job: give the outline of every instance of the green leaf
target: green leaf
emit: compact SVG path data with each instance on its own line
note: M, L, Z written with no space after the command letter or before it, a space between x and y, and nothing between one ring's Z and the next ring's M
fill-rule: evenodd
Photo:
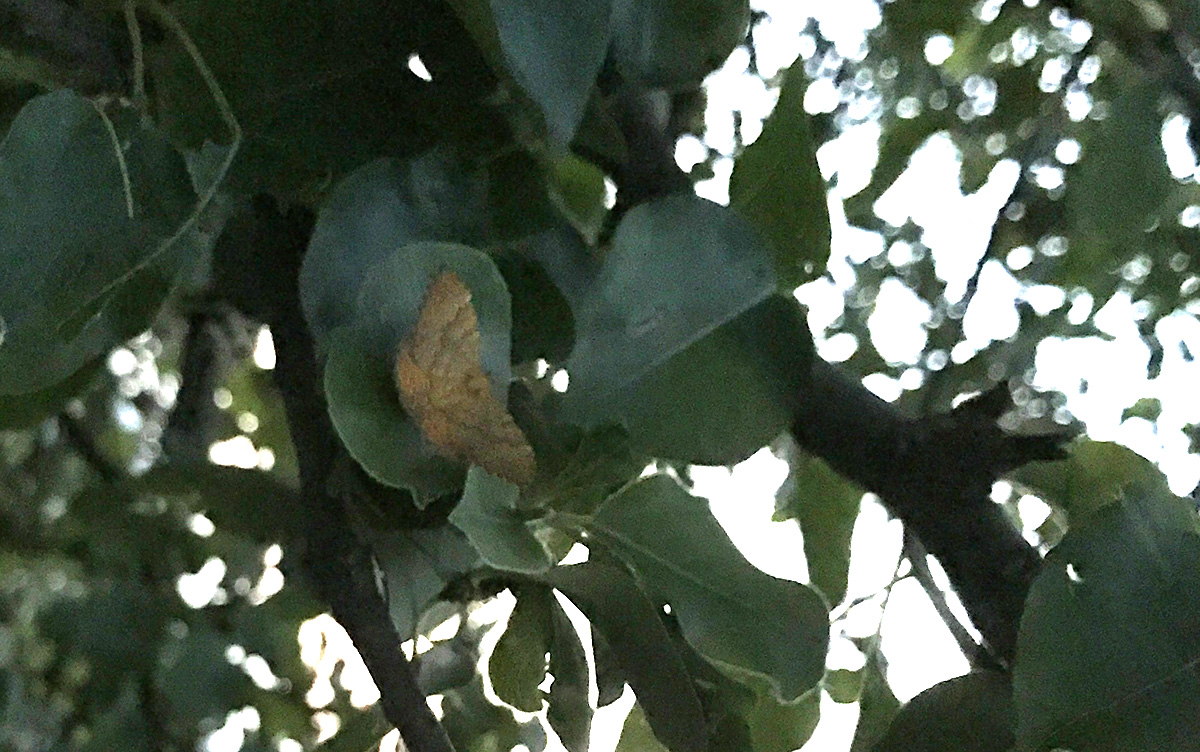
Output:
M669 748L664 746L656 737L652 730L645 714L640 705L635 703L631 708L623 724L619 741L614 752L668 752Z
M809 117L802 106L807 80L804 72L805 60L799 57L787 71L774 111L764 124L761 136L737 158L729 183L730 206L753 224L775 252L776 269L781 286L793 288L821 274L824 270L830 251L830 225L825 185L816 160L816 148Z
M581 0L567 4L551 0L490 0L500 44L514 78L541 109L551 138L557 145L565 147L570 143L581 120L608 47L611 4L608 0Z
M820 691L810 691L795 702L784 703L769 694L761 693L756 695L755 703L746 715L754 752L791 752L803 746L813 733L820 718Z
M805 554L812 584L823 593L831 606L840 603L845 598L848 576L851 537L858 514L863 493L862 489L838 475L822 459L804 454L795 447L788 458L790 469L788 477L777 493L775 520L795 519L800 526L803 536Z
M702 501L690 495L669 476L652 476L613 496L599 508L587 528L614 553L630 565L649 589L669 603L686 639L708 659L725 668L766 681L779 700L794 701L821 681L828 638L828 620L822 598L804 585L768 576L745 561Z
M463 469L459 464L439 456L423 438L418 427L401 408L396 386L387 362L371 351L360 334L344 327L331 335L325 368L324 385L330 416L337 432L351 457L374 478L385 485L411 490L416 505L422 508L438 496L455 490L462 485Z
M1098 510L1067 533L1060 545L1051 551L1031 589L1020 627L1013 679L1018 743L1029 749L1061 747L1100 752L1135 749L1183 749L1195 744L1196 707L1200 706L1200 680L1194 668L1200 660L1200 603L1194 596L1200 586L1200 535L1194 505L1151 486L1132 489L1122 500Z
M539 688L547 673L547 656L554 627L551 621L552 593L547 587L527 586L516 590L517 602L508 620L505 631L495 645L488 661L488 672L493 689L500 700L524 712L536 712L542 708L543 691Z
M887 661L879 649L879 636L869 639L869 646L866 650L867 660L864 671L860 701L860 715L851 746L851 752L870 752L885 735L901 706L886 680Z
M496 263L512 296L513 331L512 336L512 358L514 363L526 363L540 358L552 363L564 362L574 342L574 320L570 306L542 266L524 254L506 254L496 258Z
M1174 182L1167 168L1160 138L1162 118L1158 111L1161 88L1139 76L1125 81L1121 91L1111 102L1108 114L1084 145L1084 154L1077 167L1067 174L1066 215L1070 224L1071 250L1063 258L1059 279L1045 281L1068 287L1075 285L1088 286L1098 274L1110 275L1121 263L1145 244L1148 230L1158 217Z
M245 143L233 170L233 182L241 189L310 200L331 181L378 156L410 154L456 131L479 126L486 113L473 105L472 95L490 83L486 66L447 7L427 6L416 19L383 0L255 0L181 0L170 9L186 29L226 95L245 132ZM189 53L173 35L148 39L147 64L154 85L150 90L167 129L176 140L195 147L212 134L223 132L215 105ZM408 69L408 55L416 50L434 75L451 66L454 74L438 75L434 82L424 81Z
M537 718L521 723L514 718L512 711L489 700L483 689L482 682L477 680L465 686L448 691L444 694L442 724L455 748L467 752L480 752L510 750L519 743L531 750L541 750L545 748L546 738L542 723Z
M525 573L535 573L547 570L553 564L546 550L516 508L519 492L517 487L474 466L468 472L462 498L450 515L450 522L463 531L486 563L501 570Z
M702 338L651 372L628 392L618 396L612 417L619 417L627 427L634 447L654 456L701 464L732 464L745 459L777 437L793 420L796 403L807 380L812 349L807 327L798 304L790 297L773 296Z
M707 747L704 715L687 669L661 619L658 610L623 566L603 555L601 551L594 551L587 563L552 569L539 577L565 594L587 617L609 648L609 655L633 690L655 736L673 752L703 752Z
M942 682L916 696L899 711L881 741L873 748L874 752L1007 752L1014 742L1013 727L1012 690L1010 680L1004 675L993 672L976 672Z
M571 224L589 244L596 244L609 214L605 203L607 192L604 173L593 164L572 154L568 154L555 160L549 171L550 191L551 198Z
M364 282L372 277L371 270L406 244L421 240L480 242L484 240L482 207L486 198L485 185L474 175L461 157L447 149L436 149L406 161L383 159L369 163L344 178L330 193L318 215L300 273L300 294L304 314L315 339L322 345L333 329L351 322L358 310L356 297Z
M835 702L843 704L858 702L862 693L864 676L862 670L834 669L826 672L824 679L823 686L826 691Z
M613 50L618 69L625 78L642 85L674 89L699 84L707 74L717 69L744 39L750 12L748 0L613 0Z
M0 394L20 394L44 390L66 379L109 348L146 327L184 268L198 257L197 235L183 231L196 201L182 156L148 122L122 110L105 120L91 102L65 89L34 98L22 108L0 146L0 293Z
M586 654L577 632L560 604L552 596L551 609L553 636L550 654L549 670L553 678L548 699L547 720L568 752L586 752L589 746L592 712L589 701L590 673Z
M576 347L567 366L572 379L563 410L586 422L600 422L608 416L605 400L613 398L676 353L766 298L775 288L770 251L761 244L748 224L732 211L692 195L676 195L637 206L628 212L618 227L598 279L577 314Z
M451 581L478 566L480 562L477 553L460 531L448 525L438 527L396 531L372 531L370 535L373 550L386 579L389 610L393 624L402 639L409 639L416 636L420 617Z
M1162 476L1151 462L1127 447L1114 443L1082 440L1072 445L1070 456L1063 460L1036 462L1029 463L1010 473L1009 478L1075 518L1081 518L1102 507L1117 500L1122 489L1131 484L1164 484Z

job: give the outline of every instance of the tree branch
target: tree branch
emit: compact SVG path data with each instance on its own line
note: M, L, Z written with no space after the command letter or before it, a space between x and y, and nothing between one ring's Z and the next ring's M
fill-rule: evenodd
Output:
M800 447L826 460L835 470L881 497L888 507L940 562L992 654L1005 664L1014 656L1017 629L1028 589L1041 560L989 494L993 483L1003 474L1030 461L1062 458L1066 434L1027 437L1005 434L995 422L1010 403L1006 384L964 403L948 414L911 419L830 364L816 360L809 388L802 397L792 431Z
M428 706L376 584L371 550L354 531L342 499L330 494L328 481L342 449L327 413L316 356L301 312L297 284L300 260L313 222L307 213L281 214L270 200L255 201L252 225L243 228L248 242L218 244L218 253L231 253L234 245L246 252L230 258L218 258L216 264L228 267L233 292L240 285L233 279L243 276L240 287L251 285L260 304L250 312L265 318L272 328L277 358L274 375L284 403L300 470L301 501L306 519L305 566L319 593L353 641L379 689L385 716L399 731L409 752L454 752L451 743ZM246 274L249 268L261 270L259 275Z

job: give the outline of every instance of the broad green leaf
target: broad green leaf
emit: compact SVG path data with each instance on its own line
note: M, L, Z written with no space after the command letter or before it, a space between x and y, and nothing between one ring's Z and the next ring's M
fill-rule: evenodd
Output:
M1071 249L1063 258L1059 279L1045 281L1069 287L1075 285L1088 286L1097 274L1111 275L1121 263L1146 244L1147 232L1156 221L1174 182L1167 168L1160 137L1162 118L1158 110L1161 89L1149 81L1128 75L1121 91L1110 104L1108 115L1086 141L1080 164L1067 175L1066 212L1070 225Z
M796 404L807 380L812 349L804 316L793 299L773 296L697 341L655 369L625 393L616 397L612 418L620 418L627 427L634 447L655 456L700 464L732 464L745 459L781 434L792 423Z
M768 576L745 561L711 514L704 501L692 496L670 477L659 475L645 479L614 496L598 509L588 527L594 537L631 566L650 591L669 602L686 639L709 660L729 670L767 682L780 700L794 701L821 681L828 637L828 620L822 598L804 585Z
M370 538L373 551L386 578L389 610L393 624L403 640L416 637L420 617L451 581L479 565L478 555L460 531L448 525L438 527L393 531L372 531Z
M774 520L795 519L803 532L805 554L812 584L824 594L831 606L839 603L845 598L848 575L851 537L858 514L863 493L862 489L838 475L822 459L804 454L794 447L789 458L790 470L788 477L777 493Z
M468 472L462 498L449 517L450 522L463 531L486 563L498 569L523 573L536 573L544 571L552 565L548 553L524 518L516 509L519 492L516 486L496 477L477 467L472 467Z
M886 733L892 721L902 706L889 686L886 676L887 661L879 649L879 638L876 636L868 640L867 653L867 661L863 671L862 687L860 699L860 714L851 746L851 752L870 752Z
M664 746L656 737L652 730L645 714L640 705L635 703L631 708L623 724L619 741L614 752L668 752L669 748Z
M631 450L626 432L615 426L603 426L598 429L583 435L573 447L550 478L534 486L530 493L532 507L539 508L548 506L556 510L582 514L590 513L607 497L638 476L648 463L648 458ZM553 424L548 429L562 431L561 425Z
M1092 752L1184 749L1194 745L1197 729L1196 708L1200 706L1200 678L1194 668L1200 661L1200 604L1194 596L1200 586L1200 532L1193 504L1151 486L1133 488L1118 502L1104 507L1073 527L1048 557L1031 589L1021 623L1013 679L1018 741L1022 749L1070 748Z
M698 84L709 73L718 68L745 37L750 12L748 0L613 0L613 50L618 69L624 77L639 84L672 89Z
M70 400L83 394L93 387L99 373L104 367L103 358L98 358L84 365L66 379L46 388L34 392L16 395L0 395L0 429L9 430L31 428L62 409Z
M581 120L608 47L611 6L610 0L580 0L567 4L552 0L491 0L491 7L500 44L514 78L541 109L551 139L561 147L570 143Z
M1082 440L1072 445L1070 456L1064 460L1028 463L1010 474L1011 479L1075 518L1081 518L1102 507L1117 500L1122 489L1131 484L1163 484L1162 476L1153 464L1129 448L1115 443Z
M446 149L436 149L406 161L381 159L359 168L337 184L321 208L303 262L300 277L301 301L307 322L317 342L322 344L331 331L355 318L357 290L372 276L370 270L408 243L421 240L476 242L484 240L482 207L486 198L486 188L461 157Z
M628 212L617 229L598 279L577 314L576 347L567 366L572 379L564 410L585 422L597 422L607 417L606 403L679 351L766 298L775 287L770 251L761 243L747 223L730 210L691 195L678 195L639 205Z
M802 106L807 80L804 72L805 60L799 57L787 71L774 111L764 124L761 136L737 158L729 183L730 206L750 221L773 249L781 287L793 288L823 273L830 250L830 225L825 186L816 159L816 147L809 117Z
M874 752L1007 752L1014 742L1011 682L1005 675L993 672L972 673L942 682L918 695L900 709L881 741L873 748Z
M746 715L754 752L791 752L802 747L811 736L820 718L820 691L810 691L794 702L785 703L766 693L757 694L754 704Z
M587 752L589 746L592 712L589 700L590 673L586 653L581 643L580 637L560 604L551 596L551 621L554 628L550 653L549 669L553 678L548 699L547 720L568 752Z
M653 732L673 752L703 752L707 747L704 715L687 669L662 621L658 611L623 565L595 551L587 563L551 569L538 578L561 591L586 615L609 649L609 655L633 690Z
M198 235L184 230L197 201L182 157L151 124L126 111L116 111L107 120L91 102L65 89L33 99L22 108L0 145L0 316L0 394L20 394L45 390L69 377L112 346L146 328L180 273L199 257Z
M461 466L436 454L433 447L424 440L417 425L402 411L394 380L386 361L373 353L357 333L347 327L334 332L329 341L324 384L330 417L338 434L351 457L372 477L386 485L411 491L418 506L424 506L437 497L461 486L464 472Z
M540 686L547 673L547 659L554 628L551 618L553 595L548 587L527 586L516 590L517 602L508 620L504 633L496 643L488 661L488 672L493 690L498 698L517 709L532 713L542 709L543 693Z
M172 4L171 11L185 27L227 97L245 132L245 143L234 168L233 182L241 189L312 200L331 181L378 156L410 154L490 119L484 110L467 105L491 81L486 65L448 7L437 4L422 8L419 20L384 0L255 0L185 0ZM175 139L196 147L207 137L222 130L216 107L186 48L172 35L156 35L148 41L147 60L157 112L163 113L165 127ZM428 83L408 69L408 55L417 50L436 81Z
M864 671L860 670L834 669L826 672L822 686L834 701L843 704L858 702L863 690Z

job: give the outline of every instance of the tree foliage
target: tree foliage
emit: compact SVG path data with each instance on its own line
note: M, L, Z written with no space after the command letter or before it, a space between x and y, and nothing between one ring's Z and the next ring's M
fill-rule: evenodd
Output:
M1174 496L1159 469L1126 448L1083 438L1066 451L1067 395L1034 390L1034 358L1045 341L1111 336L1094 311L1128 300L1154 376L1192 361L1186 341L1168 341L1169 323L1196 318L1196 122L1200 115L1194 13L1185 3L887 1L848 43L823 10L792 31L785 59L765 68L782 19L743 0L304 0L88 1L0 0L0 626L0 748L18 750L285 749L364 750L395 726L409 751L545 749L552 734L569 752L588 749L594 711L633 691L618 750L786 752L803 746L818 725L822 696L861 707L852 750L1190 750L1198 727L1200 529L1193 502ZM867 491L906 527L905 561L895 573L927 588L973 668L901 704L889 685L881 637L848 625L860 605L886 606L891 587L860 597L848 589L852 532ZM746 562L691 481L692 465L733 465L768 447L790 468L774 517L800 526L810 582L777 579ZM1001 197L989 231L969 275L956 277L926 219L887 208L938 144L954 150L960 195ZM897 284L926 310L919 355L896 359L872 322ZM979 345L964 325L991 273L1013 283L1016 333ZM380 693L379 703L353 702L351 665L322 638L296 641L325 612L347 631ZM737 73L774 99L763 122L704 83ZM878 134L874 169L855 178L853 160L824 159L865 128ZM823 324L797 303L796 288L841 296L840 313ZM1040 497L1051 511L1035 532L1019 530L1018 496ZM831 664L831 637L861 653L861 668ZM681 138L707 154L685 173L675 159ZM855 343L838 364L819 355L834 341ZM1128 395L1137 420L1165 413ZM870 238L877 252L846 248L843 237ZM506 598L512 613L499 624L488 606ZM945 593L926 556L936 559L955 593ZM863 382L895 387L886 402ZM957 596L969 626L945 603ZM316 691L337 671L340 689Z

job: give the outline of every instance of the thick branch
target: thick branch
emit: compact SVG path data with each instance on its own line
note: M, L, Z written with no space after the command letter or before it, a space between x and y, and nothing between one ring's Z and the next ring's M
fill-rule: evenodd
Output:
M912 420L833 366L819 359L814 366L810 388L802 397L792 432L800 446L825 460L839 472L881 497L888 507L941 563L972 619L995 657L1009 663L1015 650L1017 628L1028 589L1041 559L989 495L993 482L1001 475L1029 461L1062 458L1064 436L1019 437L1003 433L994 422L1008 405L1006 386L963 404L948 414Z
M453 752L452 744L428 707L376 583L371 550L354 532L343 501L330 493L328 482L341 448L328 416L316 358L300 308L297 284L299 263L311 225L308 215L281 215L268 200L254 205L254 222L242 254L232 261L233 276L255 277L240 284L257 285L257 298L268 303L254 312L269 320L278 357L274 375L283 399L300 469L301 496L306 526L306 567L319 593L353 641L379 689L385 717L399 730L405 745L410 752Z

